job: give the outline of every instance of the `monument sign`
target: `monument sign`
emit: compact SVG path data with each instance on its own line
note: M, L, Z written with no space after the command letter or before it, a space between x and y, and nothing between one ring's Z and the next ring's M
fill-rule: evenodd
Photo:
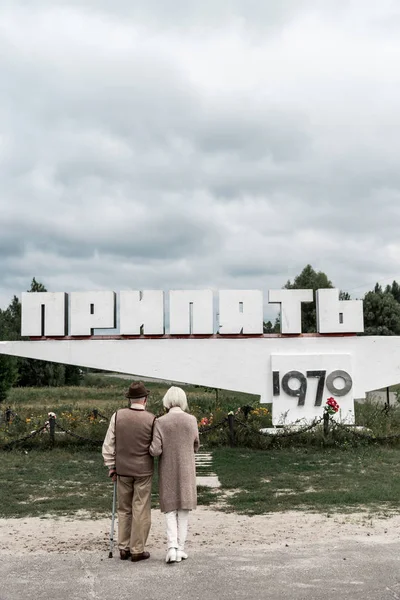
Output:
M168 297L160 290L121 291L118 295L113 291L23 293L21 333L30 341L0 342L0 353L52 361L132 374L136 377L150 377L256 394L265 402L273 403L273 423L277 425L310 420L321 415L327 398L332 395L339 403L341 409L334 417L346 423L354 423L354 398L363 398L366 391L400 382L400 339L355 335L363 332L363 306L360 300L340 301L338 289L321 289L316 292L317 334L301 334L301 304L313 301L313 290L269 290L268 302L280 305L281 334L263 335L263 293L258 290L224 290L215 295L212 290L182 290L169 292Z

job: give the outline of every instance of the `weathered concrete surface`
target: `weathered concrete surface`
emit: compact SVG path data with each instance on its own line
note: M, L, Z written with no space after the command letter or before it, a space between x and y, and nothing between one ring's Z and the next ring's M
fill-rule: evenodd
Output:
M278 600L391 600L400 598L400 541L393 543L343 540L331 546L330 540L315 544L311 543L313 532L310 530L310 544L296 544L273 549L261 545L255 548L195 550L188 560L179 564L165 565L163 551L157 550L148 561L140 563L123 562L116 558L108 559L106 553L88 552L64 554L4 555L0 556L0 600L19 600L23 599L46 600L111 599L130 600L134 598L172 600L245 600L271 599Z

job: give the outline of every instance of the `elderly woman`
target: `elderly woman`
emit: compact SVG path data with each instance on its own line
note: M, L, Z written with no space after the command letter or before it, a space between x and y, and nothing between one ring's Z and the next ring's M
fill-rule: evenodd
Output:
M189 557L184 550L187 534L189 511L195 509L197 504L196 474L195 467L195 454L199 447L199 438L197 422L195 417L184 412L188 409L186 394L181 388L172 386L163 397L163 405L169 412L156 420L150 450L151 456L159 456L159 494L161 511L165 513L166 519L168 548L166 558L167 563L179 562Z

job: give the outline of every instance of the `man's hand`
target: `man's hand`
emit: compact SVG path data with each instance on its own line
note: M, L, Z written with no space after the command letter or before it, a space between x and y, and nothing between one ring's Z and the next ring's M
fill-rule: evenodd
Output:
M108 475L112 480L114 482L118 481L117 480L117 473L114 467L113 468L109 468L109 472Z

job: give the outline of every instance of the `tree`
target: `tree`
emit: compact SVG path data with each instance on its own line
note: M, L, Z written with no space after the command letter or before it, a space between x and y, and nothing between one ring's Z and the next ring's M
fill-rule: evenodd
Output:
M391 292L396 301L400 303L400 288L399 284L395 281L393 281L392 286Z
M349 293L344 291L340 290L339 295L339 299L340 301L344 301L351 300L351 297Z
M18 376L18 372L17 361L15 357L4 355L0 355L0 403L6 400L8 393L9 389L15 384Z
M374 291L369 292L365 295L363 304L364 308L364 335L400 335L400 303L396 301L392 293L387 291L383 291L380 285L376 284Z
M295 277L293 284L289 279L283 288L288 289L314 289L314 299L312 303L304 303L302 306L302 333L312 333L316 332L316 314L315 291L319 289L328 288L333 288L332 282L328 278L326 274L320 271L316 272L311 265L307 265L299 275Z
M81 383L83 377L83 373L82 369L76 366L72 365L64 365L64 384L68 386L79 386Z
M325 288L333 288L332 282L328 278L326 274L320 271L316 272L310 264L308 264L299 275L295 277L295 278L292 284L289 279L283 288L290 289L311 289L315 290Z
M386 286L385 291L387 293L391 293L396 301L400 303L400 287L398 283L394 280L392 284L393 285L390 285Z
M16 357L4 355L0 355L0 403L7 399L9 389L16 383L18 376L18 360ZM0 339L7 340L13 339L11 329L8 322L8 314L4 311L0 310Z
M8 340L16 340L20 339L21 306L20 302L15 295L9 306L4 311L0 310L0 331L1 339Z
M265 322L264 320L263 325L263 332L264 334L268 334L273 333L273 326L271 321L270 321Z
M39 282L36 281L35 277L33 277L30 290L27 291L30 292L46 292L47 290L43 284Z
M273 326L271 321L263 322L263 333L266 334L275 333L279 333L280 331L280 319L278 315Z
M62 364L33 359L19 358L17 385L23 387L42 387L46 386L53 387L57 387L62 386L65 382L65 366Z

